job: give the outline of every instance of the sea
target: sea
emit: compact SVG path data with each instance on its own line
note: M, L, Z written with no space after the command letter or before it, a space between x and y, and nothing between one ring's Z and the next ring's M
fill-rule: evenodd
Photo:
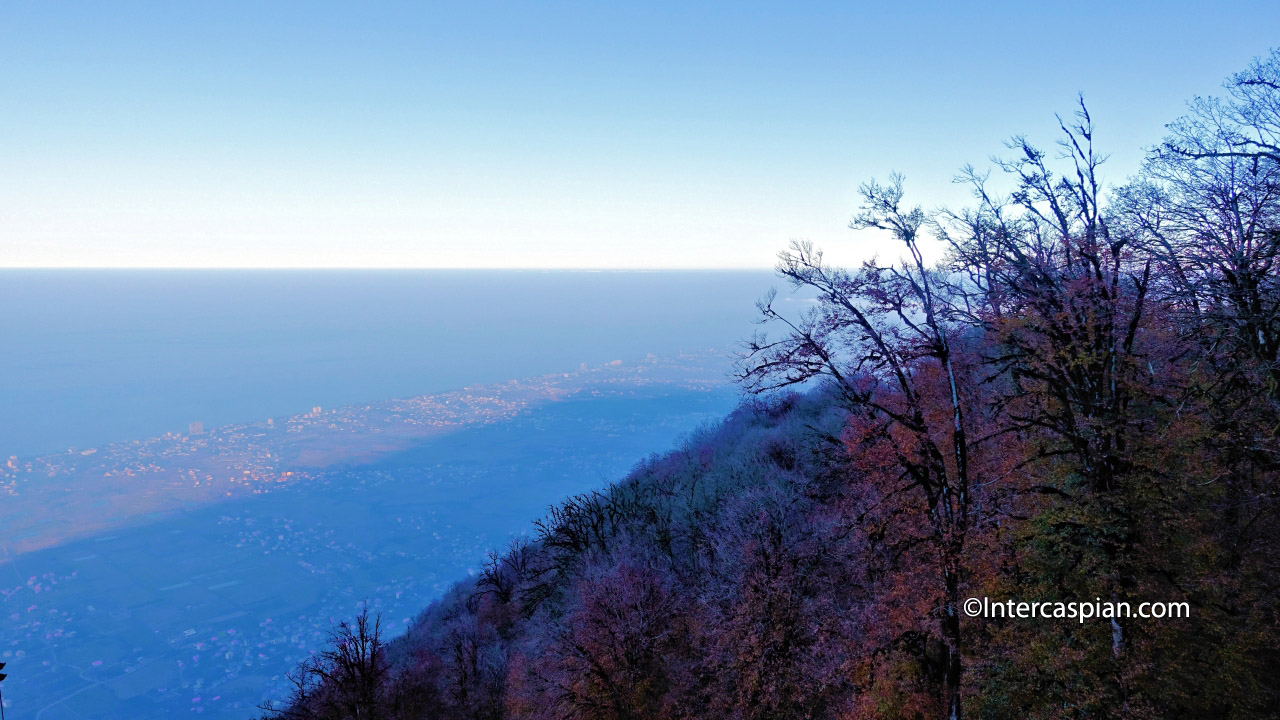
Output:
M490 551L533 537L533 521L570 494L598 489L718 420L742 401L730 358L756 329L754 301L780 283L768 272L0 270L0 661L9 677L0 688L7 720L144 720L148 718L208 717L232 720L259 717L258 704L281 699L289 689L285 673L325 643L330 627L366 606L380 614L391 637L455 583L477 573ZM331 466L313 463L284 482L241 483L238 463L271 468L285 481L290 437L347 438ZM351 445L390 420L433 423L435 417L481 418L443 425L363 454ZM45 542L31 543L31 527L60 526ZM199 471L170 482L180 464L200 459ZM85 518L83 532L67 532L67 518Z

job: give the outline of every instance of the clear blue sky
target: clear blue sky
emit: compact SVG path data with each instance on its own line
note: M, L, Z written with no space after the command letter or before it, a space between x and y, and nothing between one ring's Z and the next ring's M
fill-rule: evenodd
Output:
M876 242L847 230L859 181L902 170L916 199L930 206L964 199L949 181L960 164L985 162L1011 133L1024 132L1048 146L1055 139L1053 112L1071 112L1076 93L1085 92L1118 183L1193 95L1215 93L1224 77L1280 42L1280 3L983 3L447 3L19 2L0 3L0 266L767 267L789 238L810 238L845 260L876 251Z

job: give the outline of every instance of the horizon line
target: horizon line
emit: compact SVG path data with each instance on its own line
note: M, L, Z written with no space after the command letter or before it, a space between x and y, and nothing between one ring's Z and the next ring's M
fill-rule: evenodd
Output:
M82 266L60 265L43 266L33 265L0 265L0 271L27 270L56 271L64 270L143 271L347 271L447 271L470 272L482 271L503 272L712 272L775 271L773 266L743 266L721 267L699 266L661 267L563 267L539 266L517 267L451 266L184 266L138 266L92 265Z

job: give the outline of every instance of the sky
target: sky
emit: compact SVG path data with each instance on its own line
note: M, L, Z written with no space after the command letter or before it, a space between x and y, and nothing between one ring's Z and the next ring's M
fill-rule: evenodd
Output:
M966 195L951 179L966 162L985 167L1014 133L1050 147L1057 138L1055 113L1069 114L1081 92L1093 115L1110 182L1123 182L1192 96L1217 93L1224 78L1280 42L1280 3L1240 1L1226 9L1199 2L948 3L530 2L511 3L0 2L0 267L767 268L790 239L811 239L838 262L897 252L883 237L848 230L861 181L904 172L910 199L927 207L964 204Z

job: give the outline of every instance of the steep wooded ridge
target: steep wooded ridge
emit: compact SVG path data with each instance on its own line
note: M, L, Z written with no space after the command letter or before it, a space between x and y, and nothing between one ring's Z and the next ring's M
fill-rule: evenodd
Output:
M759 304L766 330L746 344L738 379L760 398L605 490L561 502L521 541L426 611L407 635L384 647L374 618L362 614L296 672L296 696L267 715L288 718L598 719L661 718L1280 718L1280 268L1280 51L1229 79L1223 98L1197 98L1148 157L1141 174L1116 187L1103 185L1091 118L1083 103L1052 154L1019 137L991 172L961 171L975 198L970 208L929 212L906 204L902 178L865 184L853 228L884 231L902 249L902 262L832 268L812 245L797 242L780 256L779 273L816 302ZM960 608L971 597L1032 602L1186 602L1191 617L1076 619L967 617Z

